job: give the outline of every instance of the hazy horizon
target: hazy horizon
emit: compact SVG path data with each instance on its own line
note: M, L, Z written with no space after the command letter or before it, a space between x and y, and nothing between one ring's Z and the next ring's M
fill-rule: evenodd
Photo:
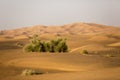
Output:
M78 22L95 23L107 25L116 26L120 26L120 6L120 0L0 0L0 30L9 29L19 28L22 27L36 25L62 25L70 23Z

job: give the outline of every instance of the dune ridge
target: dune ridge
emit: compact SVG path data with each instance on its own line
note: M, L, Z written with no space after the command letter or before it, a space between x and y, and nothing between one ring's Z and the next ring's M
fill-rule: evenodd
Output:
M16 36L21 35L28 35L39 34L43 34L47 33L52 34L71 34L69 35L76 34L103 34L119 32L120 28L118 27L107 26L98 24L90 23L84 23L80 22L78 23L68 24L60 26L42 26L40 25L28 27L21 28L12 30L1 30L0 33L2 35L12 35Z

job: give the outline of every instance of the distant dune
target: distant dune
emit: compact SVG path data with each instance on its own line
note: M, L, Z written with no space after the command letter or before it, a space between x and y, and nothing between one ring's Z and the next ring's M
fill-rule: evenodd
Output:
M0 35L11 35L15 36L24 35L28 36L29 34L29 36L35 34L41 34L39 35L46 34L54 34L56 35L69 34L67 35L71 34L69 35L82 34L90 34L88 35L93 34L91 35L98 34L103 34L114 33L118 33L116 32L120 33L119 30L120 32L120 28L116 27L109 26L97 24L89 23L74 23L72 24L68 24L60 26L42 26L40 25L28 27L21 28L12 30L8 30L0 31Z

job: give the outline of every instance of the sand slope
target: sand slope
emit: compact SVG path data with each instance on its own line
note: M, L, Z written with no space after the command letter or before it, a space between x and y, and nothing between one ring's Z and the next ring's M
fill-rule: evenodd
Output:
M6 74L8 75L5 79L2 75L1 78L3 80L40 80L74 80L78 79L91 80L118 80L120 79L119 75L120 69L120 62L119 64L120 59L119 56L115 57L111 57L111 58L103 56L91 55L69 54L71 53L51 54L53 53L42 53L28 54L19 52L15 53L16 51L20 51L21 50L17 50L15 51L11 50L10 53L5 53L7 51L2 51L6 54L4 54L0 53L4 57L5 57L8 59L2 58L1 59L1 65L4 64L3 66L7 66L5 67L1 67L0 71L8 71L10 72ZM33 76L21 76L21 71L25 69L26 68L36 69L38 70L44 73L44 74ZM9 57L9 60L8 58L6 57Z

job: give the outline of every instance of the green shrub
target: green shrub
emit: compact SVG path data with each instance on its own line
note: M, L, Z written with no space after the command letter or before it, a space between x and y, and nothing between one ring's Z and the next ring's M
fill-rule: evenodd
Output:
M52 40L45 42L47 41L41 41L38 36L39 35L34 35L30 43L25 46L24 49L26 52L67 52L68 51L68 47L66 43L66 39L63 39L59 38L56 40Z
M109 57L113 57L115 56L111 54L107 54L103 56L107 57L111 58Z
M31 44L27 44L24 48L25 51L28 52L34 52L34 46Z
M26 76L30 75L34 75L35 74L35 70L30 69L26 69L24 70L23 70L21 75Z
M22 71L21 75L24 76L36 75L43 74L42 72L38 72L32 69L26 69Z
M88 51L87 50L83 50L82 53L83 54L88 54Z

